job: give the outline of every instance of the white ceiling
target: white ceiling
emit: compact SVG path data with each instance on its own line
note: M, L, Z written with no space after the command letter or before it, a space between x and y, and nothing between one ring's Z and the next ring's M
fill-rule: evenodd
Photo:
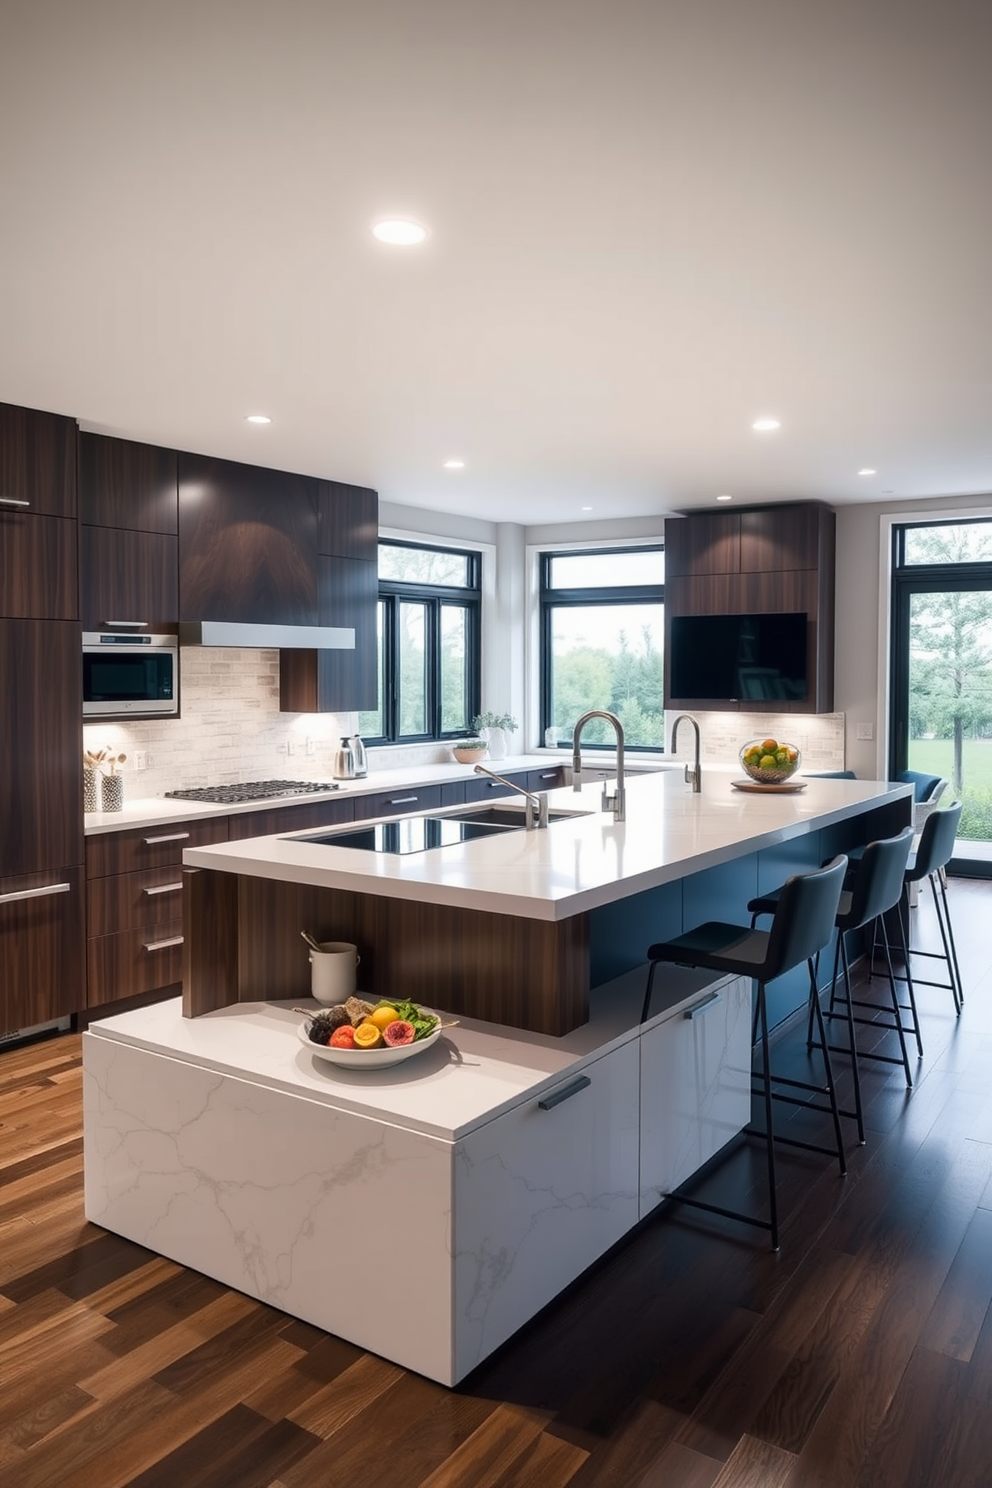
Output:
M992 197L990 193L992 6L982 0L293 0L1 0L0 50L0 399L75 414L86 428L374 485L388 501L524 524L641 515L707 504L725 490L739 499L856 500L992 492ZM370 223L386 213L414 214L433 229L425 248L390 250L371 240ZM756 436L750 422L769 412L783 421L778 435ZM272 415L268 429L243 423L253 410ZM440 468L453 455L467 462L459 474Z

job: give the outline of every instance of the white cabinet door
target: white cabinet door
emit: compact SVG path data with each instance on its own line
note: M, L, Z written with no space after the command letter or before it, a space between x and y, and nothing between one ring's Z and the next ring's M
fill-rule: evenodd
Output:
M640 1041L641 1077L641 1216L659 1204L664 1194L686 1180L746 1125L750 1116L750 1029L751 981L742 978L724 980L697 994L692 1002L646 1028Z
M455 1145L453 1226L455 1375L458 1379L520 1327L636 1223L638 1216L638 1041L636 1036L610 1053L564 1075L555 1086L468 1135Z

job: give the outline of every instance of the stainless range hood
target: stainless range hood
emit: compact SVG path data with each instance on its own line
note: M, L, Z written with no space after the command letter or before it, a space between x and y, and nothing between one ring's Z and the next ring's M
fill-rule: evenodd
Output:
M195 645L200 646L321 650L355 650L355 631L353 627L334 627L258 624L206 620L198 622L181 622L179 628L179 637L181 645Z

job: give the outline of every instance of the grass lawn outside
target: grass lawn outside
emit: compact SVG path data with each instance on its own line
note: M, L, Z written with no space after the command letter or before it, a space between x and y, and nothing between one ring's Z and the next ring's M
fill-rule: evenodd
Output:
M965 807L959 841L992 841L992 740L966 740L963 745L963 787L959 795ZM953 741L949 739L923 739L909 741L909 768L923 772L940 775L952 782L945 793L942 805L950 801L953 790Z

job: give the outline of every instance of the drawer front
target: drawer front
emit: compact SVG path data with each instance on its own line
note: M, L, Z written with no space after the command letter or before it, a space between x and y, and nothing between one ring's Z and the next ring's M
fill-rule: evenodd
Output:
M86 839L86 862L87 878L91 879L138 870L181 865L183 851L187 848L205 845L228 840L228 819L223 817L196 821L180 821L142 829L94 835Z
M699 993L687 1007L645 1031L641 1039L641 1216L659 1204L663 1195L686 1180L742 1130L750 1118L751 1055L750 1034L751 983L739 977Z
M0 878L0 1034L12 1032L70 1014L86 1005L81 973L83 919L81 872L79 866L51 872Z
M140 870L131 874L111 875L91 880L88 885L86 914L87 936L93 938L142 927L160 925L182 917L182 867L170 865L160 869Z
M355 821L394 815L415 815L424 811L438 809L441 805L441 786L398 788L393 791L354 797Z
M238 841L253 837L293 832L330 825L345 824L354 820L354 803L348 799L277 808L235 815L229 819L229 840Z
M181 917L158 925L141 927L87 941L87 1007L99 1006L138 994L181 983L183 971L183 926Z
M513 794L508 788L498 782L481 778L476 778L465 782L465 800L467 804Z
M549 766L551 767L528 771L526 783L529 790L537 792L548 791L558 788L566 784L565 771L564 766Z
M638 1040L633 1040L562 1078L540 1098L532 1098L457 1142L454 1178L455 1327L457 1378L478 1363L599 1257L637 1222L638 1212Z

